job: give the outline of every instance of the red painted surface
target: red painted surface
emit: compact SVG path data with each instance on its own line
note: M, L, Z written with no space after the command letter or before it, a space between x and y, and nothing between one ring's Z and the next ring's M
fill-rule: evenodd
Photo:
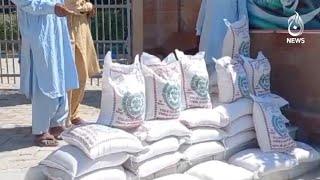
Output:
M186 51L187 50L194 49L197 45L195 33L195 27L201 0L144 0L144 44L144 51L155 54L159 56L165 56L173 51L177 48L178 49Z

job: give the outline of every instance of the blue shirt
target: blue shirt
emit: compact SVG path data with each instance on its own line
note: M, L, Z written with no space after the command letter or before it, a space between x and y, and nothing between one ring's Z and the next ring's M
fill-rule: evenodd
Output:
M21 56L20 60L21 64L21 91L28 97L32 97L32 82L33 78L36 78L40 89L47 97L54 98L65 96L67 91L69 90L78 88L78 77L74 60L73 52L70 40L66 18L57 17L54 13L54 7L56 3L63 3L63 0L12 0L17 7L20 32L22 37L21 52ZM33 71L35 72L36 77L32 77Z

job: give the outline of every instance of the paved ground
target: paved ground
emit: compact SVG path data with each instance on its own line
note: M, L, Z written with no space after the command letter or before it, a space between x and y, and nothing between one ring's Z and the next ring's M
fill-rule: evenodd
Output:
M57 148L40 148L33 145L33 136L31 136L31 106L28 100L16 90L9 90L15 88L11 86L0 86L0 177L15 177L12 179L21 179L27 169L36 165L40 161ZM85 95L85 99L81 107L80 113L83 118L90 121L94 121L97 119L99 112L100 100L101 94L100 87L96 86L90 86ZM61 145L65 144L61 141Z
M36 165L49 154L57 148L40 148L33 145L33 137L30 135L31 131L31 107L30 103L23 95L19 94L17 90L12 90L17 87L10 85L0 85L0 178L15 180L23 179L28 169ZM95 85L89 87L86 92L84 101L81 107L81 115L85 120L93 121L97 119L99 112L100 100L101 94L100 87ZM316 170L298 179L305 180L320 179L320 170ZM65 144L62 141L61 145ZM31 178L32 180L38 178Z

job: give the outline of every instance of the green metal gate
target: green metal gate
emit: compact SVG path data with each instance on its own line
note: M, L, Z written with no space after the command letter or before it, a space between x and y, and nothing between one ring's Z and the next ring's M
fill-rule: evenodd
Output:
M131 5L130 0L92 0L92 3L96 6L97 10L96 16L92 18L91 25L92 36L94 40L97 53L99 59L102 65L102 60L107 51L112 50L114 59L123 59L131 57ZM20 72L19 63L19 58L20 38L15 5L8 0L0 0L0 53L1 57L0 62L0 87L5 84L17 84L19 81Z

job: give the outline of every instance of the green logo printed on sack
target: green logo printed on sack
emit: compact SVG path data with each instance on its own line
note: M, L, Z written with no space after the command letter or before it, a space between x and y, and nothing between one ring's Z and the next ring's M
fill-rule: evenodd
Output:
M266 74L262 75L259 81L259 85L264 89L266 90L270 90L270 74Z
M251 56L249 55L250 47L250 42L242 42L239 49L239 54L243 55L247 57Z
M181 90L179 86L178 85L174 85L167 83L163 89L163 90L162 94L164 99L167 104L171 109L176 110L180 108L181 104Z
M196 92L199 96L204 98L208 98L208 94L209 84L208 79L205 78L197 75L195 75L192 77L191 84L191 89Z
M246 97L249 96L249 84L247 78L244 76L239 76L238 78L239 88L242 95Z
M279 135L283 137L283 136L287 135L287 129L283 119L281 117L277 116L273 116L272 119L272 124L275 130Z
M126 114L130 117L135 119L139 118L143 115L144 109L145 100L144 99L144 94L142 93L137 93L133 94L129 93L125 93L125 94L122 100L122 106Z

